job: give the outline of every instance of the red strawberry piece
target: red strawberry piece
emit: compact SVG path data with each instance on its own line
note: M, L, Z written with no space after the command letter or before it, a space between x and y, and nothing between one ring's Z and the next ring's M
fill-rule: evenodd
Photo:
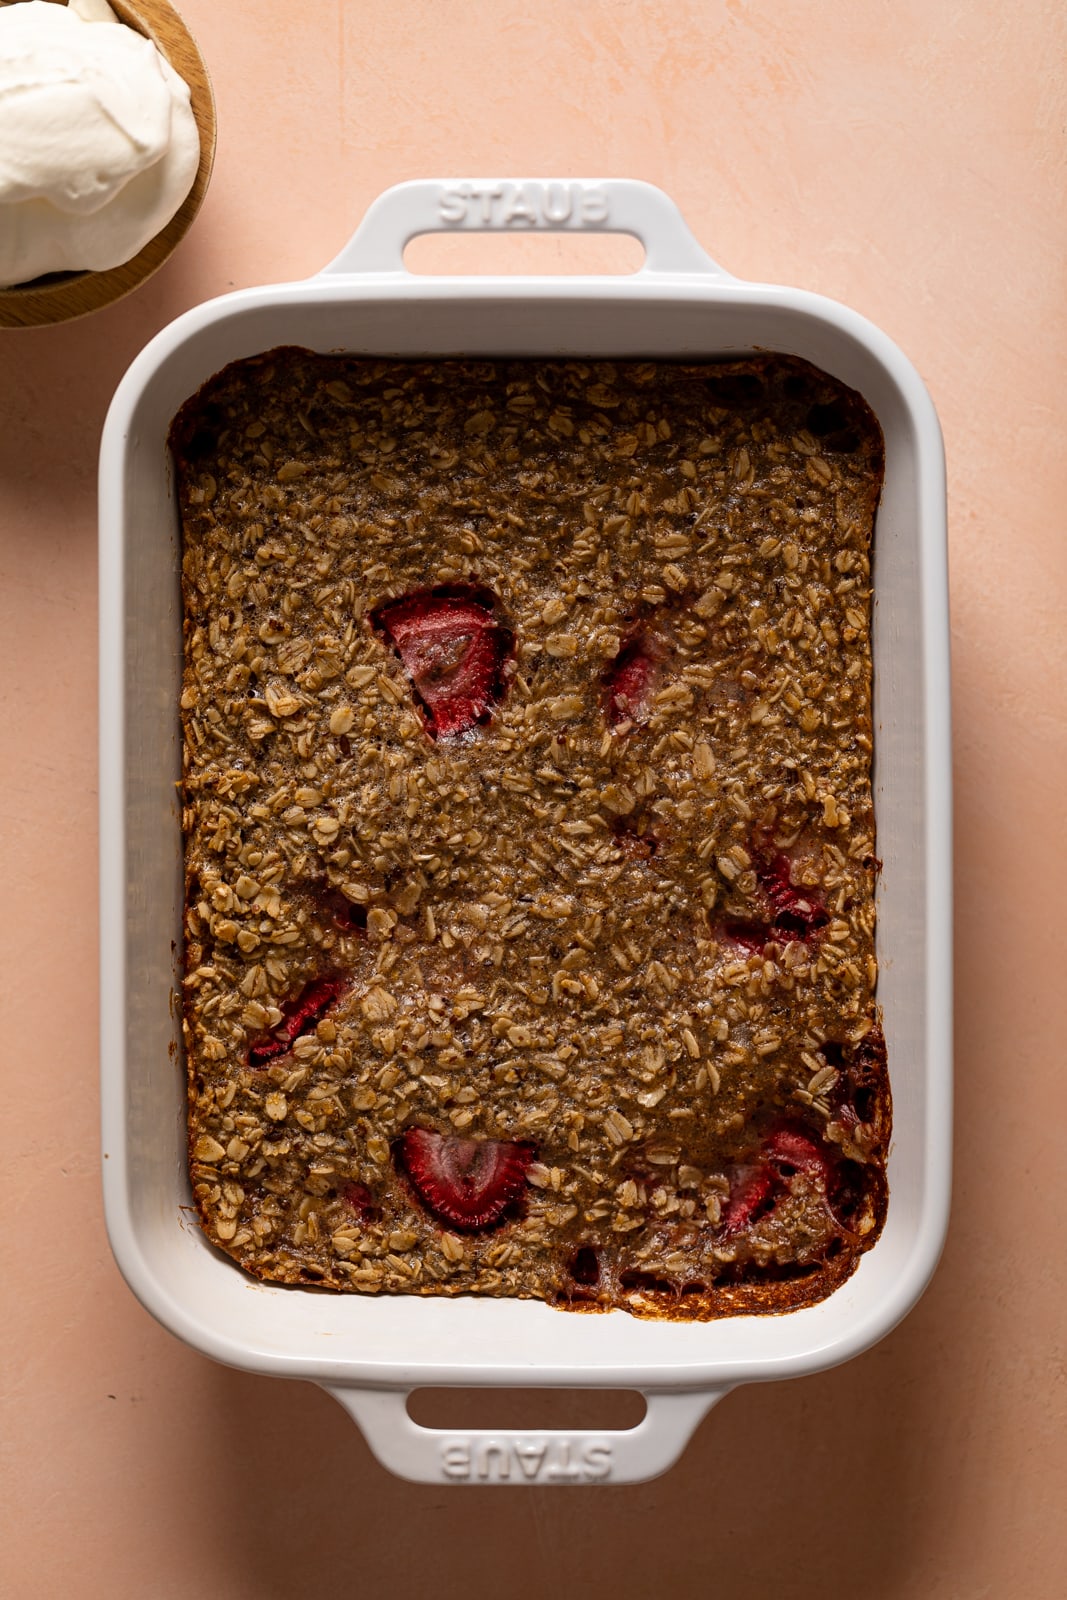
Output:
M829 922L829 916L819 896L811 891L794 887L791 880L791 861L784 852L780 852L768 862L757 865L757 875L775 911L773 922L774 933L785 940L798 939L809 940Z
M647 634L639 634L624 644L605 675L603 682L603 701L605 714L611 726L643 720L658 677L663 648L656 639Z
M767 918L725 918L720 925L724 936L748 949L759 952L771 941L783 944L798 940L809 942L829 923L829 916L819 896L810 891L796 888L791 882L791 860L783 851L771 857L756 858L756 872L760 885L769 904L770 914Z
M757 953L761 952L774 936L770 924L757 919L737 918L726 918L722 924L722 932L727 938L740 945Z
M727 1235L738 1232L772 1210L779 1187L777 1175L768 1164L760 1164L737 1168L722 1219L723 1230Z
M775 1166L781 1176L787 1178L798 1172L825 1184L829 1176L830 1164L826 1154L806 1135L793 1129L785 1127L777 1130L768 1137L763 1147L766 1158Z
M341 1192L344 1200L359 1216L367 1220L372 1220L378 1216L378 1208L375 1204L370 1189L364 1184L354 1181L350 1181L344 1185Z
M829 1189L832 1176L831 1163L825 1151L803 1132L787 1125L772 1131L763 1142L757 1160L736 1170L722 1221L723 1231L728 1234L737 1232L769 1213L798 1174L802 1174L825 1192Z
M414 593L378 606L371 614L372 624L397 651L410 678L425 715L428 731L433 738L458 736L487 719L492 706L503 697L504 668L514 645L514 635L493 616L495 598L489 591L461 584Z
M296 1039L314 1031L318 1023L332 1007L346 986L343 980L330 978L313 980L294 998L282 1005L283 1019L270 1034L262 1035L251 1043L248 1056L249 1065L253 1067L265 1066L270 1060L288 1053Z
M463 1139L440 1134L421 1127L411 1127L397 1141L396 1154L420 1200L436 1216L451 1227L464 1231L477 1231L495 1226L520 1197L526 1183L526 1172L535 1154L532 1143Z

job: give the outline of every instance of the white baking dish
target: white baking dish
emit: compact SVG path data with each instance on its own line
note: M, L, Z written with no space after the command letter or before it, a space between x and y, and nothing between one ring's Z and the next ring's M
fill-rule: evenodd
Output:
M639 182L529 182L405 183L379 197L339 259L310 281L239 291L189 311L157 336L134 362L115 395L103 436L100 475L101 610L102 1035L104 1182L111 1245L133 1292L164 1325L208 1356L250 1371L314 1380L333 1393L357 1419L379 1459L396 1473L425 1482L632 1482L671 1465L708 1407L738 1383L803 1375L848 1359L885 1334L915 1303L936 1264L946 1226L950 1159L950 792L948 644L942 444L934 408L916 372L890 340L857 314L808 292L736 281L707 258L665 194ZM177 804L180 649L179 536L165 433L178 405L227 362L282 344L361 353L703 357L765 348L801 355L862 392L879 417L886 439L886 477L876 536L875 684L880 986L896 1112L887 1226L852 1278L820 1305L778 1316L729 1319L708 1324L640 1321L622 1312L580 1317L527 1301L340 1295L255 1283L212 1247L182 1209L189 1199L174 997L180 956L181 844ZM647 265L629 278L425 278L403 269L403 246L420 232L480 228L623 230L644 242ZM465 1433L419 1428L405 1410L408 1393L422 1384L638 1388L648 1399L640 1426L617 1433Z

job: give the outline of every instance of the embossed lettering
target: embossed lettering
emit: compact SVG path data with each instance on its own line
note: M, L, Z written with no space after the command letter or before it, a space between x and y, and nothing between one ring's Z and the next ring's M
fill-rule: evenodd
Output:
M451 226L494 226L563 227L573 220L597 226L610 221L609 195L602 187L554 181L548 183L507 186L465 181L441 189L438 199L438 214L442 223Z
M471 1460L470 1444L460 1443L450 1443L442 1447L441 1459L443 1474L452 1479L466 1479L470 1478Z
M547 223L558 225L569 221L573 208L573 199L568 187L561 183L556 184L550 183L544 189L541 207L544 218Z
M554 1481L576 1482L580 1477L580 1470L571 1462L571 1447L569 1441L561 1441L559 1447L559 1460L549 1468L547 1476Z
M609 206L608 197L605 191L599 188L583 188L581 195L581 214L584 221L592 223L601 223L607 221L609 213Z
M485 225L490 225L492 221L492 211L493 201L501 199L503 192L499 186L480 186L472 184L470 188L472 197L481 202L478 214L481 222Z
M510 201L506 203L504 214L504 220L506 224L523 221L536 226L539 220L537 209L531 202L521 185L516 190Z
M586 1477L595 1481L610 1477L612 1469L612 1447L608 1444L595 1444L586 1447L583 1454L583 1461Z
M478 1478L489 1479L495 1476L502 1481L510 1478L510 1463L508 1446L493 1441L484 1445L480 1453L477 1472ZM499 1463L494 1474L493 1468L494 1460Z
M455 1481L468 1481L473 1477L483 1482L505 1482L511 1479L513 1465L517 1465L521 1478L530 1482L543 1478L556 1483L600 1482L611 1478L613 1463L613 1446L605 1441L580 1443L566 1438L551 1441L516 1438L508 1440L490 1437L484 1440L450 1441L441 1448L441 1463L444 1476Z
M461 223L467 218L469 190L467 184L456 188L443 190L439 198L438 206L440 219L446 223Z
M521 1471L526 1478L530 1480L536 1479L544 1464L547 1446L543 1443L539 1444L523 1443L516 1442L513 1448Z

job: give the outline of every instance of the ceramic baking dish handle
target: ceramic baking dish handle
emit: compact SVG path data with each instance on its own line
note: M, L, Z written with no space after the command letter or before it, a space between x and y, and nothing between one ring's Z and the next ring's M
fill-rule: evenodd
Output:
M380 1463L399 1477L422 1483L521 1486L525 1484L570 1486L633 1483L656 1477L674 1465L702 1418L729 1390L644 1393L648 1412L637 1426L623 1430L478 1430L462 1431L424 1427L413 1421L406 1408L410 1390L324 1386L352 1415Z
M640 276L701 274L732 282L731 277L708 256L691 233L676 205L663 191L648 183L622 179L470 179L462 180L418 180L399 184L383 192L371 205L350 241L324 272L328 274L404 274L403 252L410 241L421 234L484 231L517 233L575 231L629 234L644 244L646 258Z

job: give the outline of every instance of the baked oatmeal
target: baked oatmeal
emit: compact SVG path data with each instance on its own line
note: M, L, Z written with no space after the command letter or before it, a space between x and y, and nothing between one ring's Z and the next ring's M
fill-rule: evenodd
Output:
M876 996L870 632L872 531L884 464L879 426L858 394L796 358L761 356L728 363L363 359L283 349L227 367L182 408L172 428L184 546L184 823L187 884L184 1016L193 1194L208 1237L258 1278L351 1291L539 1297L562 1306L695 1318L786 1309L821 1299L849 1275L884 1223L890 1098Z

